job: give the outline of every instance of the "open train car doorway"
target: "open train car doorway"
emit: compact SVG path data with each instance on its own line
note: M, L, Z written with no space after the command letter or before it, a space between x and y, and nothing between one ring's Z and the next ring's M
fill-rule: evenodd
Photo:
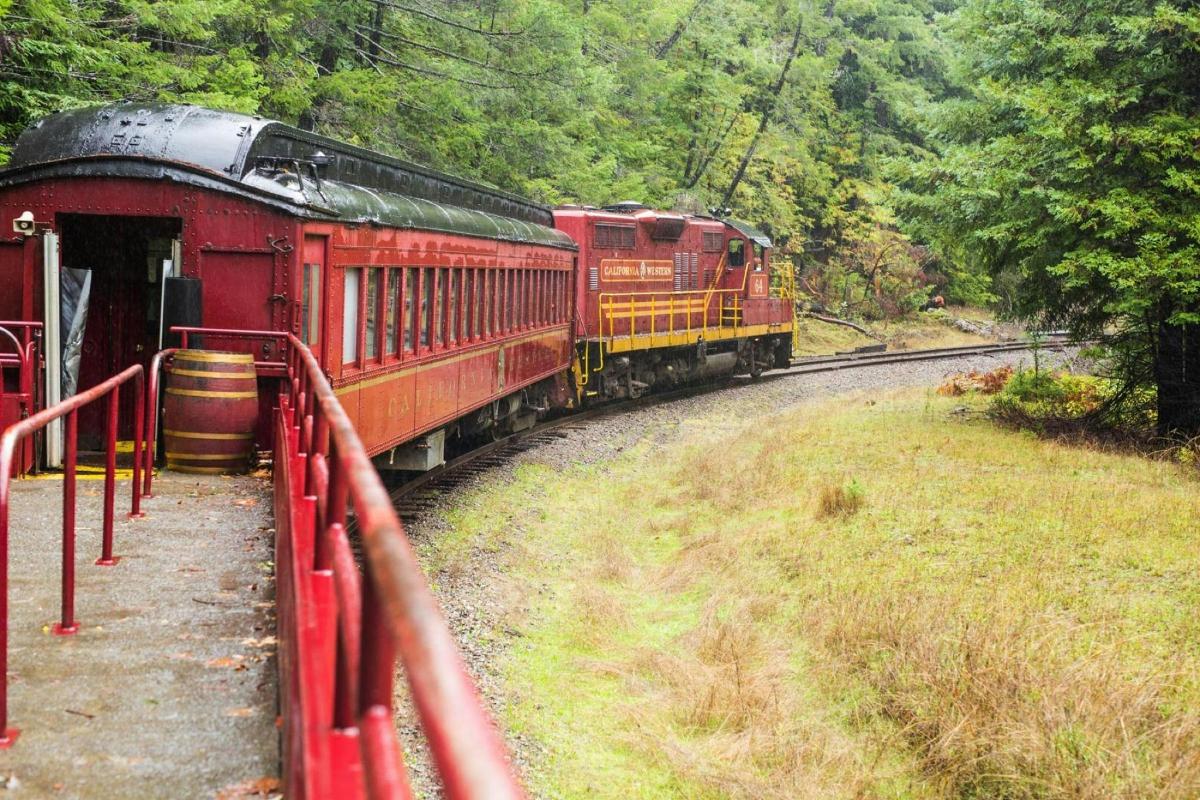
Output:
M161 341L164 279L172 274L179 257L182 222L180 218L119 216L65 213L56 218L60 257L60 304L59 335L62 353L62 397L88 389L135 363L147 368ZM87 405L79 414L79 445L81 450L103 449L105 418L104 403ZM131 440L134 399L131 392L121 392L119 438Z

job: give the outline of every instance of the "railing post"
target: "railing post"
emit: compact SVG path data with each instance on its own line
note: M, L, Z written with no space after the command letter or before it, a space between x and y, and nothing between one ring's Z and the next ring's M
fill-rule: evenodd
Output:
M119 387L114 387L108 395L108 413L106 441L106 456L102 530L102 555L94 564L101 566L113 566L119 560L113 556L113 536L115 496L116 447L118 430ZM134 492L137 497L138 481L134 480ZM133 456L135 464L140 456L136 451Z
M19 734L17 729L7 727L8 595L9 487L12 468L12 455L20 438L0 437L0 750L10 748L15 742Z
M145 406L144 373L139 370L134 380L135 409L134 422L134 451L131 494L131 510L128 515L130 519L143 517L143 513L140 508L141 456L143 445L143 427L145 423Z
M53 626L53 633L60 636L71 635L78 631L79 626L74 617L75 524L77 437L77 409L72 409L66 416L63 493L61 620Z
M343 526L339 523L329 526L327 533L333 555L332 565L337 593L339 622L335 665L334 728L347 729L355 726L358 699L359 659L361 640L359 626L361 622L361 590L362 580Z

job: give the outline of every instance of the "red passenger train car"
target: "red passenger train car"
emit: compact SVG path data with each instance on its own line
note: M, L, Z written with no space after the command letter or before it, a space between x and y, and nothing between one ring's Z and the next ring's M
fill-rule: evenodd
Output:
M170 325L295 332L312 347L368 448L382 466L421 470L438 462L448 422L467 436L528 426L540 410L569 403L568 376L573 356L573 272L577 249L569 236L553 228L552 212L518 197L261 118L182 105L121 105L57 113L22 133L0 186L0 320L40 320L45 326L46 390L41 400L52 402L63 381L83 389L133 363L146 364L168 339ZM278 340L247 341L206 336L204 347L254 352L264 383L283 373ZM81 442L101 435L101 419L80 419ZM15 377L6 369L4 393L16 392Z
M422 471L443 462L446 439L493 437L529 426L547 412L729 374L759 372L788 363L792 321L790 302L773 296L771 242L761 233L735 220L651 210L631 202L604 209L569 206L552 211L516 196L259 117L188 106L123 104L54 114L23 132L0 179L0 320L29 321L43 325L41 398L29 400L29 376L6 367L0 393L0 426L73 390L88 387L170 344L170 326L293 332L310 346L379 467ZM250 341L205 334L203 347L254 353L261 383L260 446L269 446L270 383L285 374L278 337ZM81 442L98 444L103 423L98 415L80 418ZM0 341L0 367L17 361Z

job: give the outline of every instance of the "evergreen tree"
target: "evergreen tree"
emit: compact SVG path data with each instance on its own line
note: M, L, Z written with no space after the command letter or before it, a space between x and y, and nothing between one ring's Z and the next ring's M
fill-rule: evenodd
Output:
M1129 358L1128 382L1153 384L1157 398L1157 422L1160 434L1200 435L1200 124L1200 13L1193 2L1134 0L974 0L960 14L954 31L966 55L964 83L973 89L968 97L943 103L933 126L944 156L914 168L907 208L921 217L948 252L965 250L994 274L1013 276L1015 311L1050 325L1070 325L1083 336L1100 336L1117 329L1119 350Z

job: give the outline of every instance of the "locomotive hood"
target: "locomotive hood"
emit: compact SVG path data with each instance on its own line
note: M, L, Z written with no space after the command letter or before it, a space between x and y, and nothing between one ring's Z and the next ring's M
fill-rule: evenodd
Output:
M61 112L34 123L18 138L9 166L0 173L0 187L50 178L102 176L173 180L248 196L302 216L387 225L573 248L575 242L554 227L550 209L509 193L261 117L185 105L153 104L118 104Z

